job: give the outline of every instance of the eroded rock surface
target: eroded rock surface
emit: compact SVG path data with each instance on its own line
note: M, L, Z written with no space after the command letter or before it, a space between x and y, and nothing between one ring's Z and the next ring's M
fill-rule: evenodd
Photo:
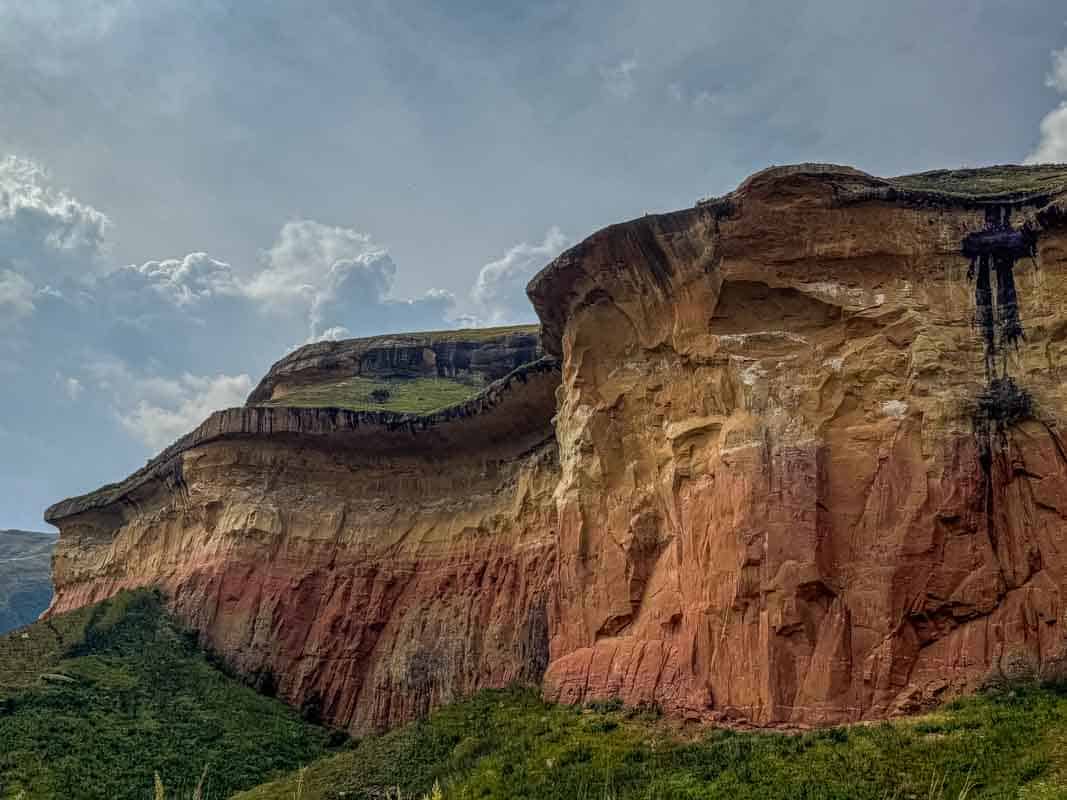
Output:
M299 348L276 363L249 396L248 403L284 402L286 395L304 386L322 383L340 377L472 377L491 382L502 378L515 369L540 358L542 354L537 326L512 326L502 328L415 334L397 334L359 339L317 342Z
M1035 231L1049 196L991 207L932 195L902 195L884 181L841 168L802 167L757 173L729 197L686 211L608 228L559 258L530 287L547 332L546 348L564 359L560 419L559 570L545 695L569 702L616 695L631 703L655 703L681 715L742 718L761 723L850 721L908 710L996 675L1057 670L1064 653L1063 589L1067 586L1067 473L1060 427L1067 411L1063 353L1067 343L1067 239L1061 226ZM1018 237L990 219L1014 213ZM998 264L996 298L989 293L989 264ZM973 257L986 283L967 277Z
M1067 458L1060 430L1067 415L1067 217L1059 190L992 196L948 195L836 166L806 165L758 172L728 197L606 228L560 256L530 284L546 351L559 359L561 373L546 361L482 402L429 419L320 409L252 408L222 412L128 481L49 510L61 531L53 613L104 597L124 586L161 583L180 612L235 669L310 711L358 731L388 725L474 688L542 678L546 697L570 703L613 697L690 717L776 724L853 721L912 710L992 678L1052 674L1063 667L1067 554Z

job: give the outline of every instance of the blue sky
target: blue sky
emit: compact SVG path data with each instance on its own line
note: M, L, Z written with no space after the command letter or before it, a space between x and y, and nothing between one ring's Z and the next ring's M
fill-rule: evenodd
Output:
M217 407L239 404L270 363L308 339L533 319L521 289L530 275L566 246L603 225L730 190L746 175L768 165L810 160L850 163L877 175L1025 160L1067 161L1067 12L1059 2L845 2L447 2L172 2L161 0L0 0L0 528L41 528L41 510L55 500L122 477Z

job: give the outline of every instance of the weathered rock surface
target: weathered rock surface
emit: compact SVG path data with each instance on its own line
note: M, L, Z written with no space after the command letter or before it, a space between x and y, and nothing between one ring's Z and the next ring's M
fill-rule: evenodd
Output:
M552 360L542 360L513 373L463 405L425 416L319 409L249 407L219 412L124 482L54 506L46 515L63 523L54 576L60 588L50 610L55 613L98 601L122 589L154 583L169 593L174 608L233 669L311 714L361 730L387 726L479 688L538 679L547 662L547 604L555 553L553 491L557 469L551 423L560 372Z
M125 586L160 583L180 613L238 670L309 710L357 730L390 724L471 689L542 676L546 697L567 702L613 697L699 719L744 719L761 724L848 722L911 710L991 678L1049 674L1064 667L1067 581L1067 456L1060 429L1067 418L1067 232L1064 195L1053 190L980 197L931 192L841 167L806 165L760 172L725 198L607 228L556 259L528 289L542 322L544 349L560 360L563 376L545 361L474 407L425 418L319 409L253 408L221 412L126 482L51 508L47 517L61 528L53 613L101 598Z
M276 363L248 397L249 405L282 400L295 389L311 384L319 384L340 377L450 377L475 376L490 382L504 377L514 369L538 359L542 354L537 326L513 326L501 328L416 334L397 334L359 339L318 342L301 347Z

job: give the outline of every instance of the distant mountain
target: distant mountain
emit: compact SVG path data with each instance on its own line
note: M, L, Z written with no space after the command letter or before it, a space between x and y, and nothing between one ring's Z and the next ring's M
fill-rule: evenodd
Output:
M47 608L52 596L51 569L51 555L57 539L56 534L16 530L0 530L0 634L33 622Z

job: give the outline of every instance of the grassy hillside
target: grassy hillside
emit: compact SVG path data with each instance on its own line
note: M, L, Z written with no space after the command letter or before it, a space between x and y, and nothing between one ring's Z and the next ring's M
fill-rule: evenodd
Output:
M701 799L758 800L789 798L857 800L992 798L1067 798L1067 692L1029 687L957 701L937 714L893 723L826 730L798 735L682 729L654 717L605 707L581 710L544 705L534 692L521 690L486 692L469 701L439 711L427 720L379 737L366 738L353 749L318 762L303 772L239 795L240 800L290 800L298 794L305 800L391 798L421 798L438 781L445 799L484 798L543 800Z
M51 570L51 556L56 540L55 534L14 530L0 530L0 634L32 622L46 609L52 597Z
M484 389L485 383L478 375L466 380L458 380L444 377L422 378L379 378L351 377L336 381L298 387L280 399L263 404L302 407L331 407L361 410L391 411L402 413L428 413L463 401Z
M281 702L260 695L217 670L162 610L160 599L150 592L127 593L102 604L39 623L0 638L0 798L143 800L152 796L154 773L159 772L172 798L189 796L206 767L204 798L221 798L309 762L327 752L330 732L306 723Z

